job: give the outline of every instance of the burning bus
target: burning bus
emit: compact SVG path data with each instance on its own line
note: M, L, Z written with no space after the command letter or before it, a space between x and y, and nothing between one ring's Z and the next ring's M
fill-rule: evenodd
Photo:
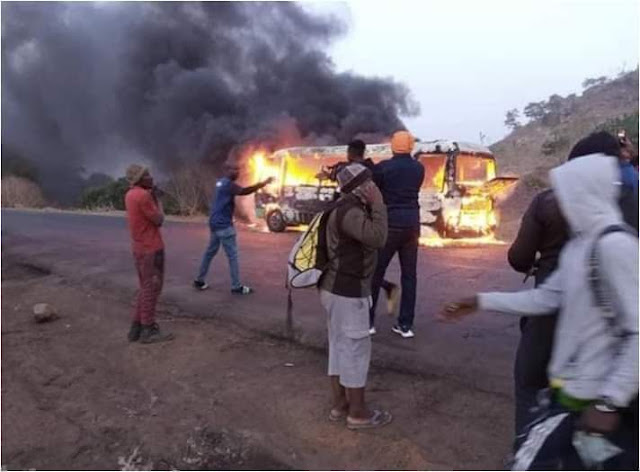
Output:
M419 198L423 236L432 228L441 237L487 236L493 234L497 225L497 219L495 205L497 197L506 193L517 181L517 177L496 177L496 163L494 155L488 148L474 144L441 140L437 141L416 143L413 154L425 166L425 177Z
M322 211L335 199L338 190L337 184L327 178L328 168L347 159L347 146L324 146L322 147L298 147L279 150L270 155L259 153L254 154L249 161L250 169L255 179L260 180L273 177L274 181L255 195L256 216L265 220L269 230L273 232L283 232L287 227L308 224L316 213ZM378 161L392 157L389 145L368 145L366 156Z
M513 177L496 177L496 161L490 149L472 144L440 140L429 142L417 142L411 154L425 166L425 177L420 194L422 234L426 238L436 233L441 237L485 236L492 234L496 227L495 198L518 180ZM265 220L270 232L282 232L288 227L309 223L316 213L325 209L335 198L338 190L336 183L327 179L327 169L337 163L346 161L347 146L326 146L322 147L298 147L279 150L270 155L259 153L251 157L250 164L252 173L258 181L273 176L274 182L256 194L256 215ZM367 145L366 156L376 162L392 157L390 144Z

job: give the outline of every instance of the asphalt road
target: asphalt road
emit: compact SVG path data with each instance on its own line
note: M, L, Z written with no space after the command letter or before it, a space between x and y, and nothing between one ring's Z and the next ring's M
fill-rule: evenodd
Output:
M512 402L512 362L518 335L518 319L507 315L481 313L458 324L443 324L435 321L434 316L443 303L478 290L514 290L522 288L522 277L511 270L506 261L506 245L454 248L421 248L419 253L417 310L414 339L405 340L390 332L393 320L379 311L378 333L374 338L374 363L394 369L450 379L452 388L458 383L492 393L505 402ZM167 222L163 229L167 258L166 272L161 311L164 316L215 316L250 329L281 335L285 329L287 293L284 284L286 257L297 233L271 234L239 228L240 263L243 282L255 288L255 294L243 297L230 294L227 262L222 251L212 264L209 277L211 289L205 292L193 291L191 284L208 240L208 227L202 222ZM136 282L125 219L117 216L2 210L2 250L17 254L26 262L59 273L75 284L83 284L120 292L123 298L133 297ZM296 339L303 344L319 347L325 346L325 318L314 290L299 290L294 293L294 322ZM399 271L395 260L386 278L399 282ZM123 336L128 327L123 325Z

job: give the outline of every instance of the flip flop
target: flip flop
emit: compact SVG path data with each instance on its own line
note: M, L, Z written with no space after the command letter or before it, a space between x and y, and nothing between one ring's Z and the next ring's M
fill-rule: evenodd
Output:
M350 417L347 417L347 428L351 430L355 430L368 429L385 426L391 422L393 418L391 414L387 411L381 410L374 410L372 416L365 422L353 422Z
M347 415L348 414L344 411L333 409L332 408L328 416L329 421L334 422L340 422L346 419Z

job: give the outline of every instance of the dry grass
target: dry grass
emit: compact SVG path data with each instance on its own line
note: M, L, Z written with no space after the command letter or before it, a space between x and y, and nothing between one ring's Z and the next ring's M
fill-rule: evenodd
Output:
M45 199L39 186L33 182L24 178L12 176L7 176L2 178L1 183L1 202L3 207L24 208L42 208L45 204Z
M588 89L580 96L576 98L574 111L568 116L561 118L558 123L552 126L546 126L539 120L527 124L517 129L502 140L492 145L491 149L495 154L498 162L499 174L513 172L522 176L531 172L540 173L536 169L547 170L565 161L571 147L579 140L595 130L604 123L610 120L638 112L638 72L634 71L619 79L615 79L604 85ZM557 143L552 152L545 155L542 151L544 143ZM536 186L537 182L530 182Z

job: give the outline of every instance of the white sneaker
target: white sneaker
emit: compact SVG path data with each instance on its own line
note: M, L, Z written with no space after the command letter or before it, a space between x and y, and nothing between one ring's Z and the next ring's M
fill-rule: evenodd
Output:
M369 330L369 334L372 336L378 333L377 332L377 331L375 327L371 327Z
M405 339L409 338L413 338L415 336L414 332L410 329L404 330L395 324L392 328L392 331L400 335Z
M193 287L197 290L203 291L208 289L210 287L205 282L197 281L197 280L193 282Z

